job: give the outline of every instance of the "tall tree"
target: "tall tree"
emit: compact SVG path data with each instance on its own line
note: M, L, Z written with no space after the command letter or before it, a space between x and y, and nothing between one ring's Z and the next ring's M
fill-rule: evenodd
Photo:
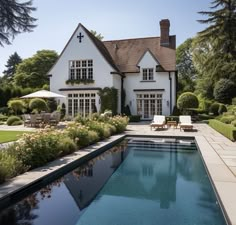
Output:
M221 79L228 79L236 83L236 0L214 0L210 3L212 4L211 11L203 11L198 13L209 17L204 20L199 20L199 22L205 24L210 24L207 28L197 34L199 35L195 38L194 47L194 56L193 58L194 64L198 72L197 84L196 86L198 91L202 93L204 97L213 98L213 91L217 82Z
M8 60L6 65L5 65L7 69L4 71L3 72L4 75L3 80L4 78L7 82L11 82L13 79L13 77L16 71L16 67L20 62L21 64L22 60L21 58L17 53L16 51L14 54L10 55L9 59Z
M194 66L192 58L193 56L193 52L192 45L193 39L189 38L177 48L176 53L176 60L178 72L178 79L179 93L190 91L194 92L193 91L195 90L196 70Z
M236 59L236 0L214 0L210 3L214 6L210 8L216 11L202 11L198 13L208 16L208 18L204 20L197 20L201 23L206 24L211 24L207 28L199 33L199 38L202 42L202 40L207 41L210 39L212 40L216 49L220 50L224 53L228 53Z
M25 2L20 3L18 0L0 0L0 45L3 46L5 42L5 44L11 44L11 40L18 34L24 32L31 32L36 25L33 23L37 20L35 18L30 16L31 12L36 10L36 8L32 6L32 0Z
M37 51L37 52L33 57L23 60L17 67L14 79L15 84L24 88L29 87L34 88L39 87L41 88L44 84L48 84L49 80L47 76L47 73L49 70L53 65L57 59L58 58L58 54L54 51L50 50L40 50L42 51Z

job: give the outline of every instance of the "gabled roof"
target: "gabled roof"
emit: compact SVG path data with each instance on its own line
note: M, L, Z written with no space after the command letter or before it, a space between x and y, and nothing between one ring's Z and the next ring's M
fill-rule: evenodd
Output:
M102 41L101 41L97 38L81 24L80 25L84 30L89 37L93 42L97 48L106 60L115 70L115 71L119 72L119 70L115 63L114 62L109 52L105 46L104 45Z
M158 61L165 71L176 71L175 42L175 36L170 36L170 46L166 47L160 46L160 37L139 38L133 39L118 40L110 41L105 41L103 42L113 59L117 66L121 72L126 72L130 73L135 72L139 72L137 65L140 59L148 49L152 54L154 58Z

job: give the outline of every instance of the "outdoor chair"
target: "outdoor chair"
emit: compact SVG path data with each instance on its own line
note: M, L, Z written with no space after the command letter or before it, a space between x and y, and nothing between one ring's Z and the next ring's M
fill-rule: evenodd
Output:
M31 127L40 127L41 123L42 125L43 119L42 121L42 116L38 114L32 114L31 113L30 118Z
M166 122L165 117L164 115L154 115L154 117L152 123L150 124L151 130L154 126L154 128L164 128L166 126Z
M185 130L186 129L191 130L193 129L193 125L191 120L191 116L187 115L184 116L184 115L180 116L179 117L179 121L180 131L181 129Z
M28 114L23 114L22 117L24 124L24 126L31 126L31 116Z
M50 119L49 124L53 126L57 125L60 121L60 112L53 112L51 115Z

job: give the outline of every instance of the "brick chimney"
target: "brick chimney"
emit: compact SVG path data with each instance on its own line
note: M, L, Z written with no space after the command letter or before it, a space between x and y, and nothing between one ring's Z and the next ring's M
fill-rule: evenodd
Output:
M168 19L164 19L160 21L160 45L162 46L166 46L167 48L170 44L169 35L170 21Z

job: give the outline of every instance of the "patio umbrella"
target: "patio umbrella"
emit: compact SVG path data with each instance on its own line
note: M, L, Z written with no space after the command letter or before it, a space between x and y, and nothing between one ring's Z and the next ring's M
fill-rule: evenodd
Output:
M41 91L37 91L33 93L20 97L22 98L65 98L66 96L55 93L50 91L44 90L39 90Z

